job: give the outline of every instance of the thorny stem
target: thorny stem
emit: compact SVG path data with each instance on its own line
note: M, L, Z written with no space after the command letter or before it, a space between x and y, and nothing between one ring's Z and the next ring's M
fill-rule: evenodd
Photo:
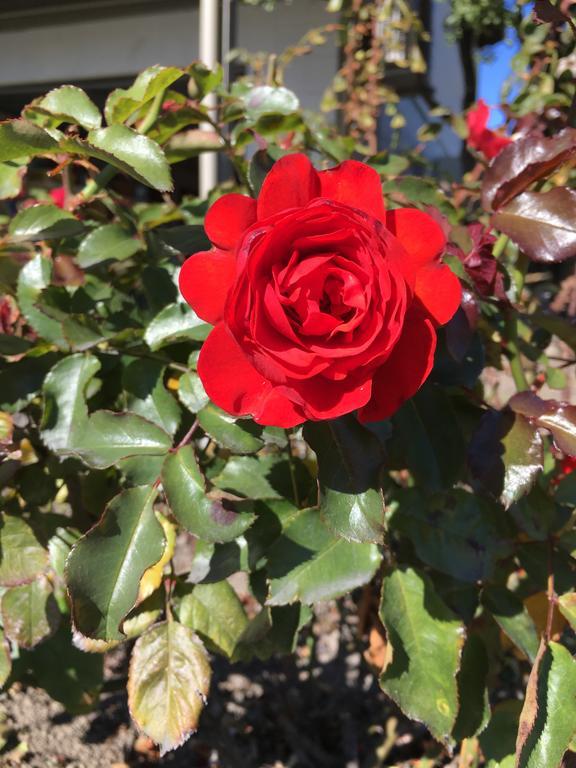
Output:
M298 490L292 451L291 438L292 432L287 429L285 430L288 443L288 460L291 483L294 501L296 506L300 508L301 504Z

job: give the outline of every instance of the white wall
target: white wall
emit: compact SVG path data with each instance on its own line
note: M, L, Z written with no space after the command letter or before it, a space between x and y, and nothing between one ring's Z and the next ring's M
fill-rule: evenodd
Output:
M86 79L132 75L153 64L185 66L198 57L198 12L192 0L190 11L177 11L81 22L51 27L44 26L28 30L0 32L0 87L17 85L21 83L64 82Z

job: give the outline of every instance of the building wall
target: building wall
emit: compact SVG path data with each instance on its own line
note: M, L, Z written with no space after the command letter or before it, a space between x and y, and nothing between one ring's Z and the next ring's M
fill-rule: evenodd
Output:
M298 42L308 30L339 22L338 14L326 12L326 0L293 0L287 5L279 3L273 12L268 12L260 7L239 4L237 12L238 25L236 46L253 51L281 52L286 48ZM310 54L297 58L287 67L285 85L297 94L303 107L317 110L324 92L331 82L338 68L339 53L335 36L332 32L326 44L314 48Z
M185 65L198 56L198 10L192 0L190 10L137 15L117 18L83 21L57 26L43 26L26 30L0 32L0 87L43 82L64 82L132 75L152 64Z
M55 26L43 26L31 29L0 32L0 89L25 84L59 83L130 76L153 64L185 66L198 56L198 9L196 0L190 0L190 9L77 22ZM337 21L337 15L326 13L324 0L295 0L289 5L280 4L273 14L257 7L238 5L236 46L253 51L279 52L298 41L309 29ZM287 71L286 85L296 91L305 107L316 108L337 67L338 55L334 39L329 43L314 50L312 54L294 62ZM54 45L59 39L64 45Z

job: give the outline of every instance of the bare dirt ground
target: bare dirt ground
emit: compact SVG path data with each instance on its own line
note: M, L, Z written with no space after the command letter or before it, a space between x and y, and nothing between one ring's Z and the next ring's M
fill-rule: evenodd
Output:
M97 709L88 715L71 717L41 689L15 687L0 695L1 732L8 743L0 755L1 768L24 766L33 768L139 768L146 766L175 768L377 768L386 765L398 765L422 756L433 745L423 727L408 722L379 690L376 678L363 656L367 644L359 641L355 629L356 616L349 614L341 620L335 605L325 606L318 616L314 632L304 636L296 656L234 666L219 658L214 660L214 673L208 705L202 716L199 731L183 747L161 758L147 739L140 737L130 721L123 684L126 673L126 653L111 655L107 668L107 692L103 695Z

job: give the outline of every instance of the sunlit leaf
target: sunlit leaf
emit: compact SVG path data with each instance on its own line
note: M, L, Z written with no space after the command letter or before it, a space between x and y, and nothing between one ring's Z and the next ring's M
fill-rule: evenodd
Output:
M8 638L23 648L31 648L39 643L56 630L60 619L60 614L54 598L51 585L45 577L39 577L33 581L23 585L8 588L3 594L1 600L1 610L4 632Z
M123 491L110 502L99 522L74 545L67 562L67 583L72 598L74 624L81 633L90 638L105 640L123 640L124 636L120 629L121 623L135 604L138 594L140 581L145 571L161 559L165 548L164 532L154 514L153 507L158 491L152 486L143 486Z
M372 433L360 424L353 415L335 420L307 423L303 434L317 455L319 468L320 510L322 517L333 532L348 540L363 542L381 542L383 537L384 515L384 501L381 489L381 474L384 462L384 456L380 442Z
M162 754L179 746L196 730L199 717L208 693L211 673L207 654L200 640L191 629L173 620L169 620L151 628L136 641L131 658L128 683L128 701L131 714L139 728L154 741L159 744Z
M381 561L381 555L374 544L350 542L334 536L323 523L317 509L306 509L298 512L284 529L281 536L270 549L268 571L270 577L268 605L283 605L299 601L308 605L323 600L332 599L368 582L372 577Z
M233 540L247 529L253 522L254 516L246 513L240 514L224 506L222 500L207 495L205 481L198 466L192 446L184 446L167 457L162 470L162 483L170 507L178 522L198 538L211 542L225 542Z
M576 701L576 661L565 647L555 642L547 643L542 640L527 686L525 700L520 719L516 748L516 768L558 768L576 730L576 720L574 716L574 701Z
M0 585L4 587L12 587L32 582L46 570L48 563L48 553L40 544L31 528L24 520L17 516L4 514L1 519L0 526Z
M409 718L423 721L437 740L447 740L455 724L458 712L458 694L457 677L465 634L464 627L438 596L428 576L411 568L397 568L384 578L379 616L385 627L392 652L391 661L384 669L380 678L380 686L396 703Z
M231 586L226 580L212 584L198 584L180 599L177 610L177 614L180 622L196 632L207 642L221 653L231 658L248 623L248 619L241 602Z

